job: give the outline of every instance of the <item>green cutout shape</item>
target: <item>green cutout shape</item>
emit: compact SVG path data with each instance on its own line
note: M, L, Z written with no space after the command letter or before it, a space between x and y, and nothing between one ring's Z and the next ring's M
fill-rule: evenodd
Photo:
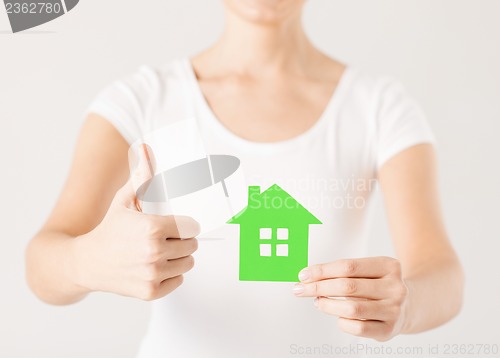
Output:
M249 186L248 191L248 205L237 214L227 221L228 224L240 224L240 252L239 281L266 281L297 282L300 270L308 266L308 233L310 224L323 224L319 220L290 195L275 183L261 194L259 186Z

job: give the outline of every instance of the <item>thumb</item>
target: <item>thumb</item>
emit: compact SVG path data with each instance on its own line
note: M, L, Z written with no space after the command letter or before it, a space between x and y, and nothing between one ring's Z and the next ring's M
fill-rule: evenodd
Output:
M139 145L137 151L129 150L129 156L130 170L131 174L127 182L116 194L113 203L121 206L125 206L130 209L141 211L138 199L141 199L144 195L150 183L154 176L155 170L155 165L154 156L151 147L144 143Z

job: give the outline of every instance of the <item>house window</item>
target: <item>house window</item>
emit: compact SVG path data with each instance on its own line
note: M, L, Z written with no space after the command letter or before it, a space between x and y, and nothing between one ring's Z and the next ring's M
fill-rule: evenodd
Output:
M272 237L272 229L270 228L260 228L260 239L271 239Z
M276 247L276 256L288 256L288 244L277 244Z
M277 239L280 240L288 240L288 228L278 228L277 231Z
M273 250L275 245L275 255L277 256L288 257L288 244L269 244L260 244L260 256L268 256L268 257L272 256ZM260 228L259 233L259 238L262 240L271 240L273 237L273 228ZM276 231L276 240L288 240L288 228L278 228Z
M260 256L271 256L271 244L260 244Z

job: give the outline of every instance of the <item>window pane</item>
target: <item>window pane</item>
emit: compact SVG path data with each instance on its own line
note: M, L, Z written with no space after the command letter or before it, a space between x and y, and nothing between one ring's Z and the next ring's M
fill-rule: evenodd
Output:
M271 256L271 244L260 244L260 256Z
M270 228L260 228L260 239L271 239L272 237L272 229Z
M277 239L280 240L288 240L288 228L278 228L277 231Z
M288 256L288 244L280 244L276 245L276 255L279 256Z

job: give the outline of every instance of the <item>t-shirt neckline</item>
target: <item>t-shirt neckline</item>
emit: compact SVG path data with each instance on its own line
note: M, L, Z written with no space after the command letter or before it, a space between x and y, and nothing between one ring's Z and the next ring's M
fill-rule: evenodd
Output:
M326 105L322 113L313 125L300 134L288 139L270 142L259 142L246 139L239 136L226 127L222 123L217 117L208 103L201 89L193 67L190 58L187 57L182 60L182 65L187 76L188 84L194 96L194 101L193 105L198 105L205 114L201 120L207 120L216 133L236 146L255 151L261 151L264 153L269 153L269 151L277 151L291 148L302 142L306 141L317 133L321 131L328 121L334 120L335 114L348 88L353 76L353 70L350 66L346 66L340 78L336 87Z

